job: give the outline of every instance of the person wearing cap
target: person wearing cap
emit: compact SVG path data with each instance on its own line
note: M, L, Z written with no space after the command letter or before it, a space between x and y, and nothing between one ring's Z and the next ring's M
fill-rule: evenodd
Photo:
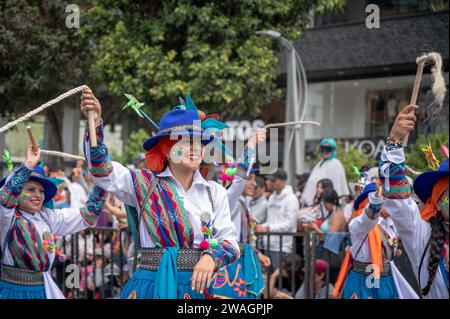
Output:
M266 222L255 226L255 232L264 233L290 232L295 233L297 230L297 212L299 209L299 204L291 186L287 184L287 173L283 170L279 168L276 172L268 176L268 179L272 181L273 192L268 199L268 206ZM293 240L292 236L281 236L272 235L270 238L270 247L268 247L273 268L275 269L280 267L282 258L291 253L293 246ZM281 252L280 249L280 236L282 241ZM265 239L267 243L267 238L263 238Z
M50 271L56 256L61 261L66 260L56 245L56 236L66 236L95 225L98 216L103 206L106 195L105 191L96 186L90 194L87 203L81 209L75 208L52 209L52 200L57 192L57 187L54 179L45 177L45 171L38 165L41 151L33 151L31 143L28 144L25 161L6 178L0 182L0 299L61 299L65 297L53 280Z
M315 259L315 266L314 289L314 299L326 299L331 298L331 294L334 288L332 284L328 282L328 287L326 287L326 278L329 266L328 262L322 259ZM297 291L295 295L295 299L306 299L305 292L305 285L304 282Z
M336 141L331 138L325 138L320 143L320 151L322 158L315 166L311 172L301 197L301 201L304 205L309 206L313 205L316 187L318 181L324 178L330 178L339 197L350 195L344 168L341 162L336 157Z
M383 199L381 191L377 194L377 184L373 182L365 187L354 203L354 217L349 224L349 229L352 244L346 253L333 293L333 297L341 296L345 299L418 299L417 295L395 265L394 257L400 254L398 232L388 212L383 206Z
M412 188L406 177L405 153L402 144L403 138L413 130L417 119L414 113L418 107L414 105L407 105L399 114L391 130L379 164L379 176L384 188L385 206L389 212L401 238L420 287L423 297L429 299L449 299L448 260L448 246L449 236L448 227L449 223L448 200L449 171L448 158L432 171L423 173L416 178L413 184L414 191L424 205L420 210L411 197Z
M202 123L214 121L198 111L189 95L183 103L163 115L157 128L157 134L145 141L147 169L129 169L118 163L110 160L109 152L103 140L103 124L101 120L101 106L91 91L85 91L82 97L81 110L86 118L89 110L95 113L97 146L90 146L88 129L86 130L85 147L85 155L95 183L100 185L130 208L127 212L131 229L135 229L135 266L140 253L139 267L122 290L121 298L134 299L152 299L156 298L177 299L210 298L211 289L210 284L214 275L219 269L236 261L240 254L234 225L231 220L229 203L226 189L214 181L206 181L199 172L199 167L205 152L205 145L214 140L215 136L203 131Z
M255 189L252 196L251 195L250 208L251 214L253 218L257 224L261 224L265 222L267 218L267 207L268 205L267 200L264 194L266 189L265 185L266 185L265 181L261 176L256 176L254 181L254 185Z

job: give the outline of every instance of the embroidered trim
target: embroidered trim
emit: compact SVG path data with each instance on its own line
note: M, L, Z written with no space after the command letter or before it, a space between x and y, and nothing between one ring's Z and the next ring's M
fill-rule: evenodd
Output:
M215 267L214 272L217 272L221 268L230 264L236 261L239 257L239 252L235 248L229 241L225 240L221 240L215 248L211 248L207 250L201 255L208 254L212 256L215 262Z
M0 204L6 208L11 209L15 207L18 204L22 190L28 180L29 177L33 171L29 169L22 163L16 170L12 172L10 176L8 177L4 186L0 190Z
M35 271L42 272L47 271L51 265L49 256L45 250L43 244L41 237L33 223L25 218L17 209L14 213L14 221L7 234L7 244L12 258L14 262L14 266Z
M96 147L90 147L90 158L92 166L90 170L91 174L96 177L103 177L107 176L111 173L113 168L111 162L109 154L108 149L105 144L103 144L104 137L103 126L103 121L102 123L96 127L97 140L98 146ZM85 141L89 141L89 133L86 125L85 134Z
M95 185L93 190L90 194L86 206L81 208L80 212L83 218L89 225L94 226L97 221L98 217L103 209L106 198L106 192L101 188Z
M385 178L384 174L380 174L380 180L384 185L383 189L384 197L392 199L405 199L410 197L411 193L411 186L408 181L406 177L406 167L405 163L396 164L384 161L380 161L380 169L385 166L389 165L389 176Z
M156 248L172 247L193 248L194 235L188 214L184 208L184 206L174 186L168 178L159 178L158 182L152 194L149 194L151 186L156 174L148 170L130 170L136 195L140 206L140 210L144 210L142 215L145 222L146 229Z

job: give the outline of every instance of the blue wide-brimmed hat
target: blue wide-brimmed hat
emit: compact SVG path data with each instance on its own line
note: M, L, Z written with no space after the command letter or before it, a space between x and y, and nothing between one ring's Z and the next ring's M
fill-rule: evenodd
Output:
M57 192L57 185L52 181L48 178L45 177L45 172L43 168L39 166L35 166L29 178L29 180L34 180L40 183L44 188L44 203L46 203L53 199ZM0 181L0 188L1 186L2 188L6 181L6 177L4 179Z
M200 137L202 143L206 145L214 139L214 136L206 133L202 130L201 122L197 111L185 109L175 109L163 115L158 128L157 134L144 142L143 146L145 150L149 150L156 145L159 140L164 137L170 137L172 133L176 136L196 136Z
M360 203L364 201L368 196L369 193L378 191L377 190L377 187L375 183L373 182L365 186L362 192L356 199L354 203L354 209L355 211L359 209L359 207Z
M424 204L431 197L433 189L434 184L444 177L449 177L449 160L447 159L441 163L440 167L436 170L423 173L416 178L413 185L414 191L419 198Z

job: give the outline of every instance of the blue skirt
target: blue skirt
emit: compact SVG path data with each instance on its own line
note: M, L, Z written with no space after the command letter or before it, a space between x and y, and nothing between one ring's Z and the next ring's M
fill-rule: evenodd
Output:
M381 276L379 280L379 285L369 288L365 281L372 285L375 283L373 278L368 278L368 276L351 270L348 275L345 282L343 292L342 298L345 299L398 299L397 291L395 285L392 275Z
M205 293L201 294L193 290L191 285L192 271L178 271L177 266L177 257L180 247L166 247L157 271L146 270L140 269L135 272L132 277L127 283L123 289L120 297L123 299L206 299ZM208 289L205 291L210 295Z
M25 286L8 283L0 280L0 299L46 299L46 295L44 285L30 286Z
M214 279L212 287L212 294L214 298L222 298L226 299L230 298L235 299L259 299L264 288L264 282L260 265L255 251L248 245L244 245L244 252L238 260L232 264L220 269Z
M192 291L191 281L192 273L193 272L183 271L178 272L178 276L177 285L174 285L170 294L158 294L157 283L157 272L154 271L138 269L124 287L121 292L120 298L123 299L197 299L205 299L205 294L200 294L196 291Z

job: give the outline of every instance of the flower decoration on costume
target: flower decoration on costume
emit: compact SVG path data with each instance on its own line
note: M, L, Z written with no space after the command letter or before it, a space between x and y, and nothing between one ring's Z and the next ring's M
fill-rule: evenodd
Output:
M62 254L59 248L56 243L57 236L53 235L52 235L48 232L44 232L43 236L44 238L43 243L44 249L51 253L55 252L57 254L59 262L65 262L67 258L64 254Z
M212 238L213 226L213 221L211 218L211 214L208 212L202 212L200 217L201 219L201 231L204 235L204 239L200 243L200 248L203 250L209 250L207 249L212 248L217 247L218 243L217 239Z

